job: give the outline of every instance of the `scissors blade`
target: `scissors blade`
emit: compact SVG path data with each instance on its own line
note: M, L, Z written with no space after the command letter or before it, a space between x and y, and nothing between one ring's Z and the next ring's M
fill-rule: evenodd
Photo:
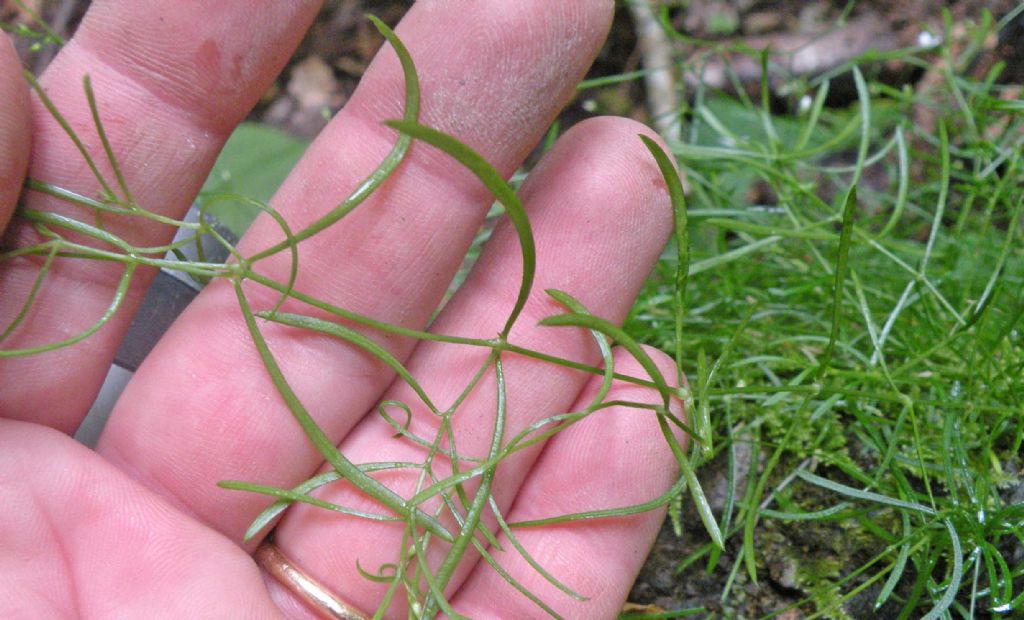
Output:
M163 268L156 276L132 322L115 356L114 364L129 371L135 371L175 320L199 293L203 285L183 273ZM210 236L204 235L201 240L203 248L203 262L225 262L230 252ZM199 261L199 253L195 244L191 242L178 249L187 261ZM206 221L212 224L219 234L232 243L236 241L234 233L207 215ZM199 222L198 210L194 204L185 218L186 222ZM178 231L174 241L180 241L194 234L193 230L183 228ZM169 260L178 260L182 258L169 252L165 257Z

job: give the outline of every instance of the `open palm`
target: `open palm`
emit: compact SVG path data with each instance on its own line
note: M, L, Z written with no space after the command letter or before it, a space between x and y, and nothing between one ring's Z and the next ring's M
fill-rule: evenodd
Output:
M0 363L0 618L87 617L313 617L291 591L262 573L242 535L268 499L217 487L222 479L244 479L290 488L322 467L324 461L295 422L255 350L231 284L215 280L188 308L133 377L93 452L69 438L86 414L151 277L150 271L135 278L122 310L102 330L78 345ZM80 85L89 74L111 143L137 202L161 214L179 218L191 204L225 140L281 69L319 9L320 2L95 0L80 28L40 81L91 150L102 149ZM486 214L492 196L472 175L441 152L417 143L396 173L350 217L303 243L296 290L391 324L486 339L499 332L516 297L521 266L513 227L499 226L469 278L435 321L431 317ZM505 176L515 170L571 95L607 33L613 4L603 0L454 2L427 0L415 4L397 30L416 62L423 90L421 122L453 135L479 152ZM536 326L540 318L563 311L543 290L566 290L608 319L622 321L671 228L671 211L659 170L636 135L651 132L630 120L605 118L586 121L568 132L536 168L521 193L537 239L537 280L512 339L524 346L598 366L601 353L586 331ZM674 460L653 417L614 407L507 459L499 469L492 495L510 522L646 501L665 491L675 478ZM375 409L380 400L416 401L415 394L378 360L335 339L268 324L262 328L288 380L327 435L354 462L423 460L423 447L399 439ZM521 530L517 536L540 564L590 600L578 601L559 592L507 545L493 554L507 572L566 617L611 618L618 611L660 525L661 511L627 517ZM397 56L385 46L351 100L316 140L271 203L296 230L308 225L348 195L388 152L397 135L381 122L402 116L404 82ZM375 574L401 551L403 524L365 520L296 505L275 526L275 544L352 606L373 613L387 586L365 579L358 567ZM10 45L0 47L0 228L11 218L25 175L98 198L98 184L57 122L28 91ZM26 347L78 334L105 311L122 268L96 261L56 261L35 302L36 312L3 343L4 348ZM601 378L524 357L507 358L509 432L515 433L542 418L581 407L597 392ZM366 332L407 367L438 403L455 399L489 352ZM466 560L446 588L455 611L472 617L521 618L543 615L488 565ZM461 453L484 455L490 442L495 386L486 378L472 391L453 422ZM32 288L43 258L23 257L0 263L0 326L11 322ZM106 228L142 247L165 244L174 230L111 217ZM280 228L268 217L257 221L239 245L244 256L281 241ZM322 487L317 496L345 506L370 510L376 504L346 484ZM0 247L8 249L36 242L37 229L14 215ZM26 189L23 207L83 217L84 211ZM615 383L606 400L659 402L656 391L630 383ZM416 486L415 474L389 472L374 477L404 496ZM287 278L288 258L277 256L259 263L259 273L278 280ZM248 297L257 310L274 305L277 292L246 284ZM414 409L410 430L429 435L437 420ZM615 350L618 372L645 376L631 355ZM666 377L676 376L670 360L651 351ZM387 615L405 616L404 602L396 601Z

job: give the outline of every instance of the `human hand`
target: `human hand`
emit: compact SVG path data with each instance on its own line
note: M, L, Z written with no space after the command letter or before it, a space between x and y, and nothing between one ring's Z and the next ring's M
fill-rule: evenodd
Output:
M218 488L221 479L245 479L290 489L323 466L323 458L296 423L255 350L230 281L214 281L188 308L133 377L93 452L69 439L90 406L153 272L139 270L117 315L82 344L0 362L0 617L311 617L310 608L253 562L257 542L242 542L247 526L268 504L266 497ZM188 210L226 137L282 68L321 3L221 3L99 0L40 82L94 154L102 151L80 84L90 74L108 136L137 203L175 219ZM567 290L602 317L621 322L668 235L672 218L661 174L635 134L651 132L631 121L609 118L586 121L568 132L535 170L521 192L536 238L538 277L510 340L521 346L596 366L602 357L586 331L537 326L538 319L565 311L542 291ZM421 123L455 135L509 176L567 101L606 35L613 6L605 0L490 2L418 2L397 30L416 63L423 90ZM418 142L386 184L343 221L301 244L297 290L378 320L418 330L426 326L493 200L482 184L446 155ZM653 416L613 406L502 462L491 492L509 522L645 502L665 491L676 477L675 462ZM378 360L336 339L267 323L260 327L292 387L332 442L354 463L423 460L425 449L398 438L375 410L382 398L414 403L417 396ZM520 529L517 537L542 566L590 600L574 601L545 581L507 542L492 554L509 574L566 617L598 618L616 615L661 523L662 510L627 517ZM346 197L388 152L397 135L380 123L402 116L404 82L396 55L385 46L350 101L314 143L271 203L297 231ZM274 544L339 597L367 613L376 610L388 587L361 576L356 564L373 574L400 555L406 523L372 521L295 504L276 526ZM0 74L0 228L11 215L28 165L28 176L98 198L98 183L57 123L25 87L14 52L1 45ZM34 313L1 344L4 350L52 342L83 331L107 309L124 268L120 264L56 259L34 301ZM500 330L517 295L522 262L514 229L501 225L468 280L431 326L432 332L489 339ZM509 437L537 420L587 405L602 378L521 356L506 355ZM449 403L491 352L363 330L407 366L435 402ZM473 617L524 618L544 615L470 550L445 588L455 611ZM486 377L451 419L461 455L486 456L494 420L494 378ZM45 256L25 256L0 262L0 325L9 325L30 293ZM130 217L106 218L107 228L138 247L166 244L174 230ZM315 496L343 506L380 513L380 506L346 484L324 486ZM245 257L282 239L274 221L259 219L239 245ZM24 207L88 218L90 212L26 190ZM617 381L605 400L660 402L654 389ZM22 247L38 241L36 229L15 215L1 247ZM417 474L396 470L373 476L406 497L415 489ZM259 274L285 280L290 263L285 253L257 263ZM247 282L245 292L255 310L272 308L279 294ZM429 437L438 425L431 413L414 407L410 430ZM646 373L630 355L616 349L616 372L641 377ZM432 567L441 563L447 547L434 541L427 556ZM649 351L666 378L677 374L665 355ZM396 599L387 617L405 616L405 601Z

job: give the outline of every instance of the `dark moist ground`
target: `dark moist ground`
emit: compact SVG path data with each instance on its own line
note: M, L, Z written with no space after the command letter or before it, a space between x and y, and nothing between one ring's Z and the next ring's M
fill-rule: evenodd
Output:
M681 538L666 523L629 597L636 612L704 608L699 617L755 619L771 613L786 619L802 618L827 605L827 600L791 607L809 596L822 579L835 577L867 560L876 550L871 536L840 524L762 521L754 539L758 541L759 584L752 584L741 569L725 602L720 599L737 553L738 536L733 538L710 574L701 560L677 574L678 562L708 542L697 515L687 505L683 511ZM413 2L406 0L328 0L291 62L249 117L307 138L315 136L330 116L344 105L382 41L364 15L369 11L393 26ZM689 8L672 8L670 14L677 29L697 39L740 39L777 48L788 41L827 29L848 7L847 1L811 1L705 0L701 2L666 2L671 8L689 4ZM941 10L948 7L955 21L978 17L986 7L998 18L1019 4L1014 0L932 2L925 0L860 0L846 16L849 22L861 18L870 25L869 39L880 44L912 45L924 25L941 32ZM560 118L562 129L591 115L616 114L649 121L642 81L633 81L585 92L569 105ZM630 14L620 2L609 38L592 69L589 77L614 75L641 68L641 58ZM990 42L991 51L974 72L981 74L997 60L1006 60L1005 81L1024 83L1024 20L1018 19L998 41ZM88 0L24 0L65 36L71 34L88 5ZM898 607L871 608L878 591L870 588L827 617L889 619L897 616ZM725 465L721 459L706 465L700 473L713 507L720 508L724 491ZM925 76L902 65L877 67L888 82L916 85ZM55 52L48 48L30 54L26 41L18 45L27 66L40 73ZM0 21L9 25L24 17L12 0L0 0ZM853 94L840 89L830 105L847 105ZM858 53L853 42L850 49L830 47L828 53L851 57ZM739 473L745 477L751 459L738 450ZM780 98L772 103L783 108L791 103ZM675 50L685 55L691 50L681 46Z

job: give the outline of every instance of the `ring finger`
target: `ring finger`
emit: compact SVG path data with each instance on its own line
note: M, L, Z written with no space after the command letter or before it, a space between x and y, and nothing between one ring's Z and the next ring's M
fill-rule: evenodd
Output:
M505 520L512 524L592 511L612 509L645 503L663 494L672 484L679 468L651 412L620 405L598 412L552 438L545 447L518 494ZM502 552L491 547L490 552L510 577L564 618L611 618L617 615L653 543L665 513L664 507L632 515L513 529L514 535L533 561L586 600L571 598L547 580L514 547L507 536L499 536ZM540 615L535 604L511 588L510 581L488 566L480 562L451 601L456 611L469 618L486 617L499 608L507 618L525 618ZM660 404L656 390L619 382L612 387L605 400ZM616 350L615 370L629 376L648 377L643 368L623 350ZM666 378L675 375L675 365L663 352L647 350ZM597 391L600 378L592 379L573 408L576 412L586 407Z

